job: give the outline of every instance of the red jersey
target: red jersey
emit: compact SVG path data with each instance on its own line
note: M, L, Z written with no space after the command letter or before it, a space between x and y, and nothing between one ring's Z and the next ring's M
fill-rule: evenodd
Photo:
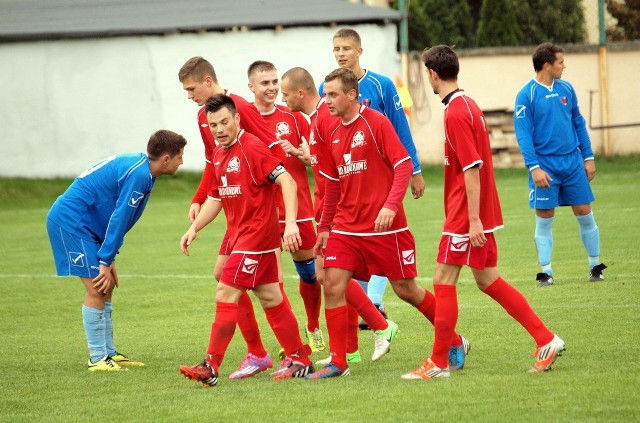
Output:
M469 226L468 208L464 177L464 172L473 166L480 165L480 218L485 232L492 232L503 227L503 222L500 204L495 181L489 137L483 113L472 99L464 95L464 91L457 91L451 97L445 109L444 122L445 127L444 170L444 198L445 220L442 234L468 236Z
M407 221L401 199L396 204L397 212L392 226L385 232L375 232L374 224L379 212L387 202L394 180L395 168L405 162L410 163L410 158L400 141L390 121L380 113L361 105L359 113L351 122L342 123L331 133L328 158L320 163L321 171L334 181L339 181L341 194L332 223L332 231L349 235L381 235L408 230ZM405 185L402 195L407 191ZM411 177L408 171L407 178Z
M271 149L273 154L284 160L284 152L277 142L273 133L268 128L261 117L259 112L254 105L250 103L242 97L225 90L225 94L232 98L236 106L237 111L240 116L240 128L244 129L257 137ZM197 119L200 132L204 144L205 152L205 170L199 186L192 200L192 204L195 203L201 204L205 201L209 187L209 182L211 177L210 158L217 147L215 139L210 130L206 115L205 105L198 112Z
M241 130L235 141L227 148L218 147L211 156L213 172L209 197L215 200L221 201L226 217L232 252L243 252L255 254L278 250L281 246L281 241L274 194L274 184L268 178L271 172L280 164L280 160L274 156L263 142L253 135Z
M315 110L310 116L310 120L309 133L307 137L310 151L310 156L311 165L315 181L314 198L314 213L316 222L320 222L320 217L322 212L325 186L325 180L326 176L321 174L319 164L324 156L328 154L329 140L332 132L340 123L340 118L336 116L331 116L323 96L318 103Z
M280 105L276 105L272 111L261 114L268 127L275 136L276 139L289 141L294 147L299 148L301 143L301 137L308 133L309 123L303 114L299 112L291 112L287 107ZM284 166L289 174L293 177L297 185L297 195L298 203L297 222L313 220L313 207L306 167L298 158L288 155L283 160ZM280 222L284 223L285 219L285 211L282 195L277 195L277 203Z

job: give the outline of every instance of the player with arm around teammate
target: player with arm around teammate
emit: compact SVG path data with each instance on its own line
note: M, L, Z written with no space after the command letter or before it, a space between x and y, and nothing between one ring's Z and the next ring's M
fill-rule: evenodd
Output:
M458 87L457 80L459 69L458 57L451 47L440 45L424 51L422 56L434 93L440 96L445 106L444 208L445 219L439 247L433 284L436 302L434 344L430 358L423 360L423 364L413 371L403 375L402 379L414 379L427 380L451 376L447 360L448 347L458 319L457 283L462 266L469 266L479 289L498 303L532 336L538 348L535 353L536 359L531 372L548 371L555 360L565 349L565 342L547 328L521 293L501 277L497 269L498 252L494 232L503 227L503 223L499 199L494 176L489 138L484 117L477 104Z
M195 240L197 232L213 221L223 209L229 226L235 229L230 234L231 253L224 265L216 293L216 309L207 349L207 356L202 364L194 366L181 366L180 371L185 377L202 383L207 386L215 386L218 380L219 368L235 331L238 315L238 301L245 290L253 290L265 311L269 323L286 354L293 359L289 367L273 374L273 379L286 379L304 376L313 370L309 357L312 350L301 342L297 321L288 302L284 300L279 287L277 256L283 241L288 250L294 251L299 248L300 240L299 230L296 224L297 199L295 182L277 159L260 140L239 128L240 117L231 98L225 95L217 95L206 102L207 120L219 146L212 156L213 169L209 196L193 223L181 240L181 249L187 256L190 244ZM281 241L275 203L274 184L281 187L286 209L286 227Z
M356 75L350 69L337 69L325 77L326 102L332 115L341 117L341 124L332 132L328 155L320 165L327 178L322 216L318 231L317 249L324 255L325 280L324 284L325 310L332 362L306 378L315 379L345 376L350 373L346 357L348 318L348 308L345 294L351 277L366 279L372 274L387 276L397 296L414 306L432 323L435 312L435 297L415 282L417 275L415 241L409 229L402 202L411 173L411 162L388 119L378 112L358 103L358 85ZM376 349L385 347L386 351L397 332L398 325L389 321L389 327L381 336L380 345L376 344ZM463 339L456 334L449 337L449 347L453 341L462 347ZM371 184L372 177L376 179L376 185Z
M88 365L88 371L120 371L123 365L143 366L143 363L131 360L116 350L113 338L112 306L113 289L119 285L119 279L116 271L115 258L124 241L124 237L142 215L157 177L164 175L173 175L183 162L182 158L186 141L182 136L168 130L160 130L151 135L147 145L147 153L115 155L98 162L76 178L66 191L55 202L47 214L47 228L58 276L79 276L85 287L85 295L82 311L83 321L90 355Z
M561 78L565 68L563 48L551 43L545 43L538 46L533 53L533 64L536 76L517 93L514 114L515 133L529 174L529 207L536 210L535 241L541 270L536 277L539 286L553 285L554 281L551 263L553 242L552 226L556 207L570 205L578 222L581 239L587 253L591 282L604 281L603 271L607 266L600 262L600 241L599 230L590 205L595 199L590 184L596 173L595 160L585 121L579 110L577 96L572 85Z

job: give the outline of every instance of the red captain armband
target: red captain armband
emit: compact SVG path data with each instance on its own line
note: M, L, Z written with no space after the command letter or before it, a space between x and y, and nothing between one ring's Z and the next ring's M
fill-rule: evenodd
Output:
M271 182L275 182L276 178L287 171L286 170L282 164L280 164L269 174L268 179Z

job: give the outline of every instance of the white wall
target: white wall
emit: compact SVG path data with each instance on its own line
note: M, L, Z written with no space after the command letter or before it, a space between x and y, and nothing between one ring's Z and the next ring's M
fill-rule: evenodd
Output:
M332 53L332 37L337 28L314 27L259 31L169 35L161 37L127 37L102 39L25 42L0 44L0 91L2 95L0 106L0 176L26 176L30 177L75 176L99 159L116 153L144 151L150 133L160 129L170 129L183 135L188 139L184 169L201 170L203 149L196 122L197 105L188 100L177 77L178 70L188 58L199 54L212 62L223 87L251 100L251 93L247 87L246 69L251 62L258 59L272 61L281 73L294 66L303 66L311 72L317 84L336 66ZM355 25L363 40L362 65L388 75L399 74L400 65L396 49L397 38L395 26Z

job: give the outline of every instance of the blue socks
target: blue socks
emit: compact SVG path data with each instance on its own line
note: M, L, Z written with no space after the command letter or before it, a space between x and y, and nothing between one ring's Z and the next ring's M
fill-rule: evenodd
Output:
M106 349L109 356L114 356L116 353L113 337L113 331L112 312L113 308L111 302L105 302L104 316L105 322L105 339Z
M383 299L384 295L387 285L387 278L381 276L373 275L370 280L368 284L367 294L373 303L381 309L384 309L383 304Z
M580 233L582 241L589 258L589 267L591 269L600 262L599 256L600 252L600 248L599 229L595 222L593 211L588 214L583 216L576 216L577 219L580 226Z
M105 341L105 315L104 310L100 310L83 305L82 309L83 323L87 339L88 346L90 354L90 361L94 363L101 360L107 356L107 351Z
M542 218L536 215L535 242L537 249L539 263L542 268L543 272L553 276L551 268L551 259L553 243L552 226L554 218Z

